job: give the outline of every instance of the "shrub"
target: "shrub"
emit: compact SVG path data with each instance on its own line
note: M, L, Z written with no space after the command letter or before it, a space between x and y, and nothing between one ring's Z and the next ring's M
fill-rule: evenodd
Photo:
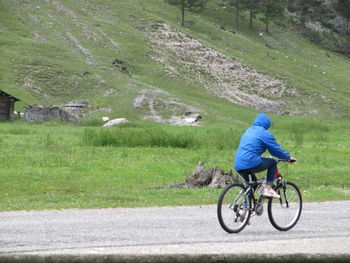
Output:
M162 147L185 148L189 148L194 147L195 143L194 144L195 139L192 133L187 131L183 132L173 133L159 127L151 128L132 128L118 127L118 128L94 130L90 129L85 130L83 136L83 140L87 143L96 146L105 146L128 147Z
M189 148L193 149L202 148L222 150L231 150L237 147L239 139L240 133L235 133L232 129L210 128L186 127L158 126L141 126L125 124L120 126L106 129L105 128L97 129L86 129L83 134L83 140L85 144L96 146L132 147L160 147L183 148Z

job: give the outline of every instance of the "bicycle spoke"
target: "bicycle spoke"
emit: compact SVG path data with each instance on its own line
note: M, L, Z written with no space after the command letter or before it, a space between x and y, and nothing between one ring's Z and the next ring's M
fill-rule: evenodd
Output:
M242 230L248 222L250 214L249 209L249 200L248 203L248 207L244 208L245 193L245 189L242 185L236 184L232 184L224 190L219 199L217 212L219 221L224 230L230 233L236 233Z
M271 199L268 206L269 218L273 226L279 230L284 231L291 229L295 225L299 219L301 213L302 205L302 201L300 192L297 187L293 184L288 181L284 187L280 187L276 189L279 194L282 197L278 199Z

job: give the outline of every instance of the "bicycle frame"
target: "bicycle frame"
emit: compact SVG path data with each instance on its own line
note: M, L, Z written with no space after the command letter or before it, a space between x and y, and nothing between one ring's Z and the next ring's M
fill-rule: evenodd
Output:
M282 175L280 175L276 184L275 189L281 185L284 190L283 192L284 198L286 205L287 208L289 208L289 204L288 199L286 195L286 184L287 180L283 179ZM281 205L283 205L282 203L282 199L280 198L279 200ZM280 194L280 193L281 192L277 193Z
M249 175L249 183L246 183L247 187L247 189L245 192L245 198L249 199L249 198L253 201L253 205L252 206L249 210L250 210L250 213L252 213L256 212L257 205L259 205L261 204L263 200L263 196L261 194L259 198L255 198L255 194L254 196L255 191L262 183L260 180L256 181L252 181L252 177L250 173Z
M250 209L250 213L256 212L256 207L262 203L264 198L261 194L259 198L255 198L254 194L256 189L261 185L262 185L262 180L260 179L256 180L258 181L253 181L252 178L252 174L249 174L249 182L244 182L244 183L247 187L247 189L245 193L245 197L249 198L253 201L253 205ZM278 168L276 176L277 182L273 185L274 189L278 188L281 184L283 188L285 190L286 188L286 184L287 180L283 178L282 174L279 173ZM289 206L288 200L286 195L286 191L284 191L283 192L284 198L286 205L287 209ZM278 159L276 160L277 164L280 162L286 162L289 160ZM281 205L283 205L282 203L282 199L280 198L279 200Z

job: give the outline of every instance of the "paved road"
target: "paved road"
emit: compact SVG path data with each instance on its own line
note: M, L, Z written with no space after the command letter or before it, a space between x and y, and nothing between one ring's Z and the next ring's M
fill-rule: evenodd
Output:
M98 209L79 210L77 209L53 211L30 211L4 212L0 213L0 254L14 253L19 254L146 254L195 254L269 253L282 254L300 253L313 254L318 253L350 255L350 200L339 202L305 203L300 221L293 229L287 232L276 231L269 222L266 211L262 217L255 216L251 220L251 224L238 234L228 234L221 229L216 216L216 206L188 207L177 207Z

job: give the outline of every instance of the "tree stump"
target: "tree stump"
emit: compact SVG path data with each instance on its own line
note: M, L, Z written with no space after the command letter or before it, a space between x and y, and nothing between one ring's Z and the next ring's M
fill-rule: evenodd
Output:
M199 162L195 170L184 182L177 184L172 185L171 187L178 188L189 188L204 187L219 188L223 188L229 184L236 182L240 182L238 176L233 176L231 169L227 173L215 165L213 168L205 168L203 162Z

